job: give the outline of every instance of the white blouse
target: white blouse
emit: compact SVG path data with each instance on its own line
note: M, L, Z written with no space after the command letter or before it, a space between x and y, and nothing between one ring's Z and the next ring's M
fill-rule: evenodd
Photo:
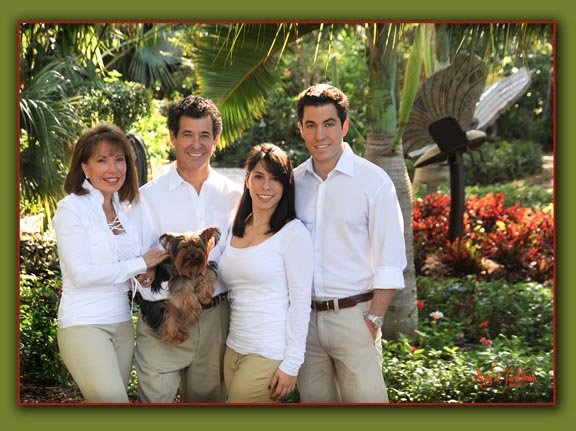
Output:
M70 194L59 202L53 221L56 234L63 286L58 313L58 325L63 328L76 325L117 323L131 320L131 311L128 293L131 278L146 271L146 264L142 256L139 235L139 229L129 217L129 206L119 202L117 194L114 195L113 203L119 218L126 232L121 235L114 235L109 228L102 207L104 198L101 192L87 181L82 185L91 192L87 195Z
M255 246L244 248L236 248L229 245L232 234L228 235L227 245L219 261L219 278L230 291L231 303L230 329L227 341L228 346L241 354L259 354L265 357L282 361L279 368L288 375L296 376L304 359L305 347L311 308L311 291L313 268L313 249L310 234L301 222L296 219L286 224L281 230L263 242Z

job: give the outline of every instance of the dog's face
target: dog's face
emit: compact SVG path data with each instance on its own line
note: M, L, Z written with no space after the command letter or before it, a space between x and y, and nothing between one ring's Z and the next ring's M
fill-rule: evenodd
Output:
M198 232L174 233L166 233L160 236L159 240L170 256L178 273L182 276L192 278L205 271L209 261L209 256L220 237L220 232L218 228L214 227L210 227Z

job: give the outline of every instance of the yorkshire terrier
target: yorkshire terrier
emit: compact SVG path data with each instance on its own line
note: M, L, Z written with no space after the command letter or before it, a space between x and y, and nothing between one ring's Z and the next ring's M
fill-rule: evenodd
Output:
M210 253L220 238L220 230L215 227L208 227L202 231L181 233L166 233L160 236L159 241L169 254L169 258L157 266L154 280L151 287L152 292L156 293L160 290L162 282L167 281L169 294L165 300L157 301L141 300L140 309L144 320L150 327L154 329L160 338L174 345L178 345L189 337L187 328L195 323L202 310L202 304L207 304L211 301L215 289L217 264L208 260Z

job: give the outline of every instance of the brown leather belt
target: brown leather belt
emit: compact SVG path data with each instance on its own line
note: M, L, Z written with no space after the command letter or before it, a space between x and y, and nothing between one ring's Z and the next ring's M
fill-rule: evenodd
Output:
M226 292L218 295L212 298L210 302L206 304L202 304L202 309L206 310L211 308L217 305L228 298L228 292Z
M373 298L373 291L371 291L366 293L343 298L325 301L312 301L311 306L313 310L318 311L336 310L346 308L352 307L360 303L368 301Z

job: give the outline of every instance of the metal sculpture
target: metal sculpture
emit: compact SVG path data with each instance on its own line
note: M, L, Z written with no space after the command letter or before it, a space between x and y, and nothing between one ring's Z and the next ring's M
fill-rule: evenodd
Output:
M463 153L475 150L490 138L486 132L487 128L526 91L530 83L529 72L524 68L484 90L488 71L487 67L479 57L465 54L458 54L450 66L437 72L425 81L417 92L415 100L403 137L403 145L410 157L418 157L415 163L415 169L431 164L447 161L450 172L451 205L448 238L451 242L463 235L463 225L465 174Z

